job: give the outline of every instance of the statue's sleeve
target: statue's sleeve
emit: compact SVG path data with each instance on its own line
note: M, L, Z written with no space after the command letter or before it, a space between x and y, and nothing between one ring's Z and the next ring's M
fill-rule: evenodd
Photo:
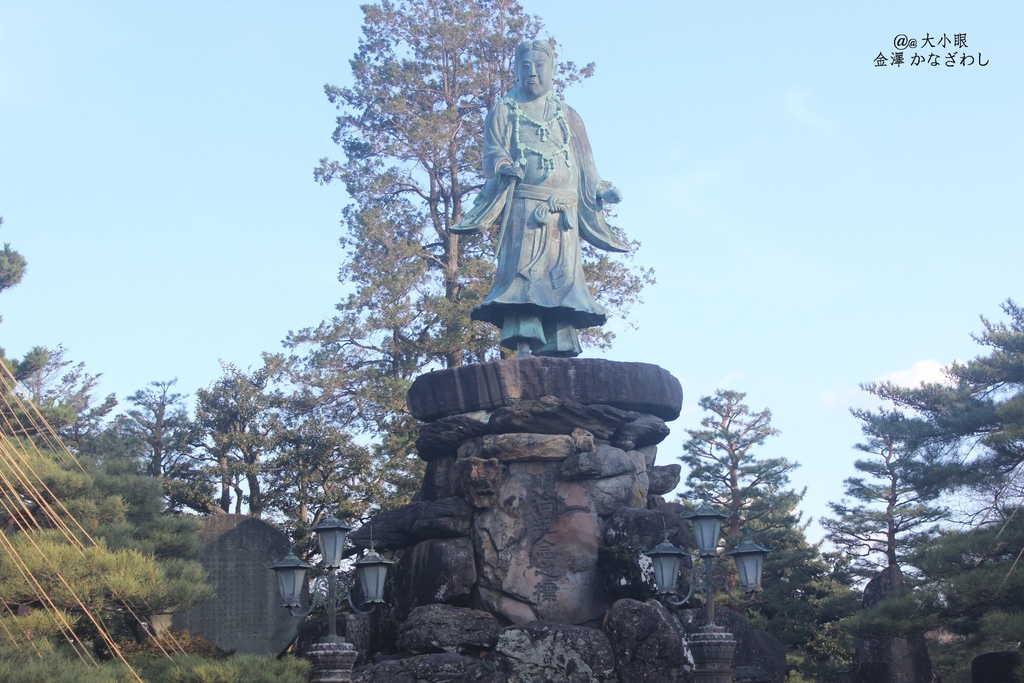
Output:
M506 181L497 171L505 163L511 164L511 130L508 124L508 108L500 101L487 115L484 128L483 174L486 180L484 185L474 201L473 207L468 211L459 224L451 228L451 232L463 234L480 232L489 229L500 217L504 206Z
M488 179L496 177L501 166L514 164L512 157L511 127L509 124L508 107L502 100L488 114L485 120L484 133L483 164L483 176Z
M579 166L580 181L578 211L578 224L581 237L594 246L607 251L618 252L629 252L629 246L615 235L604 219L603 202L598 197L598 189L601 179L597 171L590 145L582 120L574 110L567 106L568 116L573 152Z

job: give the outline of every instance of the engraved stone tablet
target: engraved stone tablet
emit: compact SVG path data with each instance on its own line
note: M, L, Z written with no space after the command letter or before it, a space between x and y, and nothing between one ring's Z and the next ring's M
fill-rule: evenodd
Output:
M210 599L186 612L173 615L172 628L197 633L224 649L242 653L276 655L283 651L295 636L298 622L280 604L276 578L267 566L287 554L289 543L285 534L265 521L244 515L225 514L208 517L200 533L202 546L200 561L210 576L208 581L214 588L214 595Z

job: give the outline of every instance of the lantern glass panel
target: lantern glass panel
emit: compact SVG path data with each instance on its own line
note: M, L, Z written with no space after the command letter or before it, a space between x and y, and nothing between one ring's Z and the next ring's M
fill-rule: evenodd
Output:
M337 568L341 565L346 535L351 528L332 515L318 524L313 530L317 535L317 539L325 567Z
M761 590L761 580L763 569L764 553L752 552L750 553L734 554L734 559L736 563L738 573L745 593L749 593L756 592Z
M306 573L304 567L277 569L276 571L282 603L282 607L298 607L305 582Z
M317 531L317 538L324 564L326 566L330 568L336 568L340 566L344 544L345 533L334 530L325 530L323 531Z
M680 556L676 554L660 554L652 557L652 561L656 585L659 594L674 593L678 581L678 577L680 569Z
M394 561L388 560L371 548L363 558L356 563L356 573L366 602L377 603L382 603L384 587L388 568Z
M367 602L374 603L379 603L384 602L382 598L387 569L386 565L376 564L367 564L359 566L357 572L361 589Z
M770 550L746 538L735 549L727 554L734 557L744 592L750 593L760 591L764 559Z
M717 516L711 517L702 517L691 517L692 524L696 538L698 550L701 557L707 557L716 555L721 526L721 518Z

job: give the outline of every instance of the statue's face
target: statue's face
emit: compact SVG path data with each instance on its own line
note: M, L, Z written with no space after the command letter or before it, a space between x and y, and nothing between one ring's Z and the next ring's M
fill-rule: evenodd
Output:
M548 57L543 51L529 50L522 57L517 64L517 80L523 93L527 94L533 97L537 97L547 94L551 88L553 65Z

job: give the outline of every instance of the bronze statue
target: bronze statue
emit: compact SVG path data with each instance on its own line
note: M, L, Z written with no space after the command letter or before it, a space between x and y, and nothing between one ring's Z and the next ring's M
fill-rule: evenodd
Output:
M603 203L618 203L622 198L618 190L598 176L584 125L578 114L555 95L551 86L555 67L553 49L545 40L520 43L515 52L516 85L488 114L485 124L483 170L486 181L472 208L452 232L475 233L500 223L496 249L497 270L493 287L483 302L471 312L473 319L487 321L501 328L501 344L521 357L533 355L573 357L581 353L577 329L604 325L607 311L591 297L584 279L580 238L605 251L628 252L628 245L616 237L603 218Z

